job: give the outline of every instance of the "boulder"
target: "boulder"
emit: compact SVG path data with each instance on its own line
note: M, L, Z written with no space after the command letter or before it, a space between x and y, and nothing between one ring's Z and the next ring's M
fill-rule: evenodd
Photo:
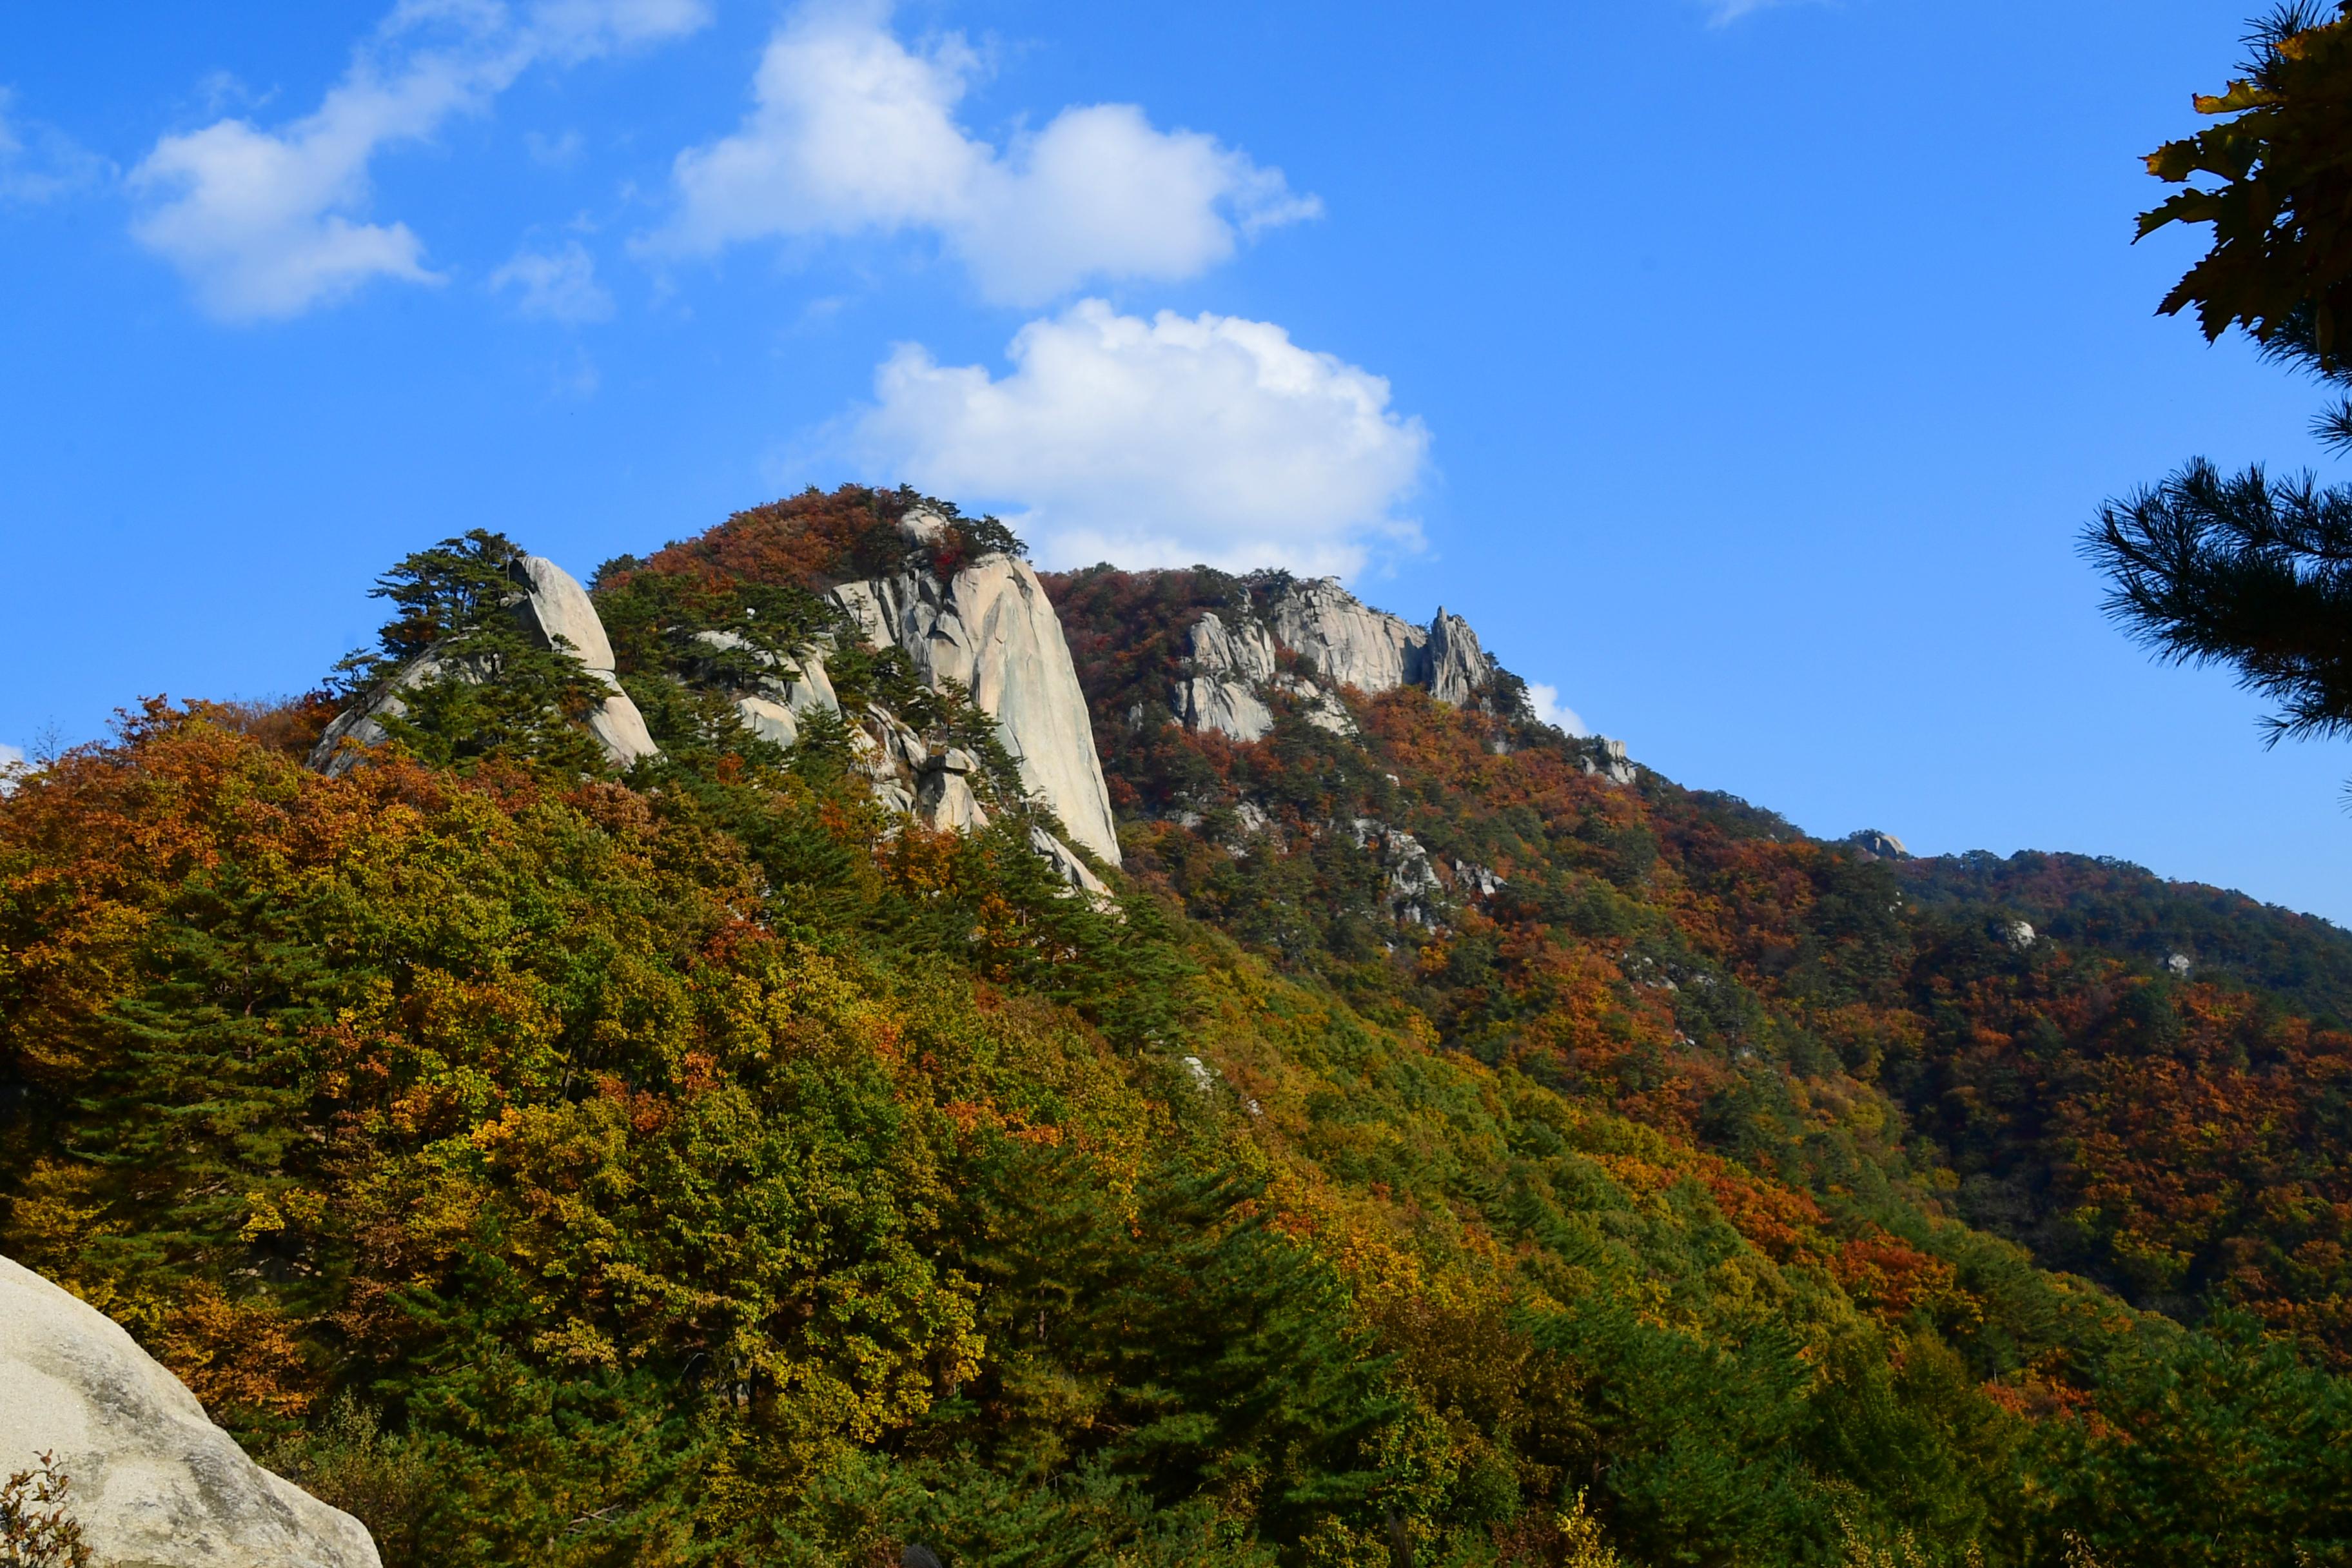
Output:
M1866 854L1877 858L1900 859L1910 858L1907 848L1897 837L1874 829L1868 829L1854 834L1850 840Z
M567 647L587 669L610 672L615 668L614 655L593 604L581 584L546 557L525 555L515 564L514 573L527 592L516 609L517 616L550 647Z
M362 1524L254 1463L171 1373L146 1354L118 1324L30 1269L0 1257L0 1475L28 1468L47 1451L68 1479L68 1510L79 1522L97 1563L110 1568L380 1568L379 1553Z
M839 713L839 703L824 665L824 647L811 647L801 649L790 664L766 651L754 651L755 661L775 672L760 679L761 695L782 704L796 716L817 710ZM708 630L694 633L694 641L721 652L749 648L752 645L737 633Z
M977 760L961 748L950 748L931 759L929 768L921 774L916 794L916 805L927 823L935 829L971 832L985 826L989 818L970 786L968 775L978 769Z

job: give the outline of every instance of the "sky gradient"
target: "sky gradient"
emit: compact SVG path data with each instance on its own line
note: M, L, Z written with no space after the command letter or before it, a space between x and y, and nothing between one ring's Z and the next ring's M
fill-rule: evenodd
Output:
M1827 836L1881 826L1922 853L2034 847L2112 855L2352 923L2351 747L2262 744L2258 707L2220 674L2155 667L2105 622L2075 537L2098 503L2198 456L2330 471L2305 428L2316 390L2152 310L2196 239L2130 240L2133 215L2160 195L2137 157L2193 122L2188 99L2226 77L2244 20L2234 5L1813 3L1112 7L1024 3L789 7L709 0L142 6L138 27L83 6L0 9L0 745L76 743L142 694L258 696L305 689L373 627L373 576L407 550L474 526L499 529L582 574L810 483L907 480L1016 523L1044 564L1210 563L1336 572L1387 609L1465 614L1505 663L1674 779L1738 794Z

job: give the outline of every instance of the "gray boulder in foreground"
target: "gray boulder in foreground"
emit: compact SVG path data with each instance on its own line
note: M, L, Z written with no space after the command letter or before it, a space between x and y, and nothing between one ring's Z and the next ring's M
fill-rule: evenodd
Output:
M99 1564L110 1568L380 1568L379 1553L363 1525L254 1463L226 1432L212 1424L194 1394L110 1319L31 1270L0 1257L0 1477L34 1467L37 1454L48 1451L70 1482L67 1502Z

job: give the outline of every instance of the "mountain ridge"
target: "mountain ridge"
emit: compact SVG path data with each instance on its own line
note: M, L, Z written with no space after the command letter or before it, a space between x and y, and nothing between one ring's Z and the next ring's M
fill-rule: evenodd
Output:
M1604 742L1545 726L1457 616L1418 627L1309 584L1206 572L1044 574L1114 826L1118 862L1068 847L973 689L899 638L859 636L835 589L920 572L941 592L1019 543L942 502L854 487L798 496L595 575L589 594L620 685L659 748L622 771L585 737L594 669L518 619L504 541L413 557L385 581L409 595L345 701L439 643L503 661L501 681L428 681L367 763L331 778L300 765L337 706L146 705L112 743L67 753L0 805L0 1248L114 1316L270 1466L373 1526L388 1562L886 1562L919 1537L957 1563L1733 1563L2332 1561L2352 1546L2344 1108L2352 1038L2284 998L2329 998L2346 970L2335 933L2260 923L2233 949L2206 932L2184 977L2130 880L1916 862L1806 837L1735 797L1685 790Z

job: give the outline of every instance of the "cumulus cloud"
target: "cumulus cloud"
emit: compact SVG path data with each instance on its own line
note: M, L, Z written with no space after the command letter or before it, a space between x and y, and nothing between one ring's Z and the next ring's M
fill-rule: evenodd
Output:
M913 50L889 33L887 5L820 0L790 16L771 38L754 79L755 106L734 133L676 159L677 213L645 246L656 254L710 255L733 243L765 238L929 232L968 266L984 296L1030 305L1060 296L1091 279L1191 278L1230 256L1242 237L1320 212L1316 198L1292 194L1282 174L1198 132L1156 130L1136 105L1102 104L1065 109L1043 128L995 146L961 127L953 112L980 66L979 57L957 36Z
M1537 718L1542 721L1555 726L1572 735L1587 735L1591 731L1577 712L1561 702L1557 688L1548 684L1529 682L1527 687L1527 695Z
M423 241L404 223L366 222L370 162L385 146L427 138L453 116L479 111L535 62L564 64L691 30L708 18L704 0L542 0L519 10L493 0L403 0L356 52L350 68L312 113L272 132L236 117L161 140L130 175L142 205L131 232L188 278L203 308L226 321L291 317L381 278L433 285L446 279L425 266Z
M517 310L526 317L575 325L608 320L614 311L612 297L596 280L593 259L583 245L574 239L555 252L521 251L493 273L488 282L494 290L518 289Z
M1023 328L1009 346L1010 374L994 378L984 366L941 366L922 347L902 344L877 370L875 404L848 420L843 443L866 464L937 494L1012 510L1041 559L1050 564L1283 566L1312 574L1354 574L1376 545L1405 551L1418 546L1417 528L1399 511L1424 469L1430 437L1420 420L1393 412L1387 381L1335 357L1298 347L1278 325L1211 314L1138 319L1092 299Z
M14 89L0 86L0 203L32 205L46 202L100 183L110 170L107 161L84 148L53 126L26 119L16 112Z

